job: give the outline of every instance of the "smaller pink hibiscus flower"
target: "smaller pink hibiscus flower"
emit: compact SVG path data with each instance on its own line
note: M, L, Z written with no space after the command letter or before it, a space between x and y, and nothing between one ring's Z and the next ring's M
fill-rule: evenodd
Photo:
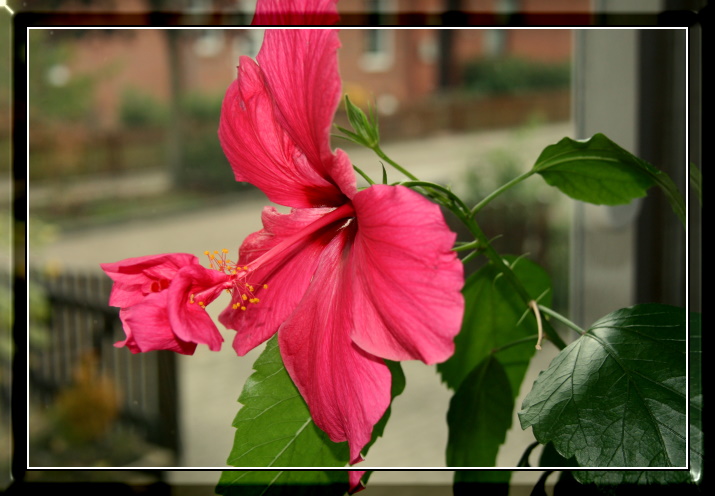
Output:
M200 265L195 255L176 253L132 258L113 263L100 264L102 268L114 282L110 297L109 304L120 308L120 315L127 338L123 341L116 343L117 347L126 346L134 353L158 350L169 350L184 354L193 354L198 343L205 344L213 351L219 350L223 339L212 320L205 312L205 306L214 301L223 289L231 288L230 277L220 271L206 269Z

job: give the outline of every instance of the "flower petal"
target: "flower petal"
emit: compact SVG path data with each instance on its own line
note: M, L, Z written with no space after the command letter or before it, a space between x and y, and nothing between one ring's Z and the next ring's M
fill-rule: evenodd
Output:
M366 471L360 471L350 470L349 473L349 489L348 494L352 495L365 489L365 485L361 479Z
M249 282L256 287L255 295L261 300L258 305L248 305L246 310L234 309L230 305L219 315L219 321L228 328L238 331L232 344L238 355L242 356L271 337L294 310L304 293L316 268L319 257L326 242L323 238L330 235L330 229L325 229L306 238L261 264L250 276ZM262 216L264 229L248 236L240 248L239 265L249 264L286 239L294 235L320 219L334 209L295 209L289 214L281 214L273 207L265 207ZM240 295L234 293L231 304L240 303ZM267 284L269 288L263 289L263 284Z
M256 10L251 25L258 25L273 26L280 25L334 25L339 19L336 6L337 0L259 0L256 5Z
M196 348L196 343L187 342L177 337L173 332L170 325L167 307L168 292L164 292L148 294L140 303L120 310L120 315L127 338L123 341L115 343L116 347L127 346L133 354L157 350L168 350L187 355L193 354Z
M354 344L349 336L353 315L344 255L354 233L354 223L339 232L328 244L323 251L318 268L308 289L296 310L278 331L280 351L286 368L308 406L314 421L334 442L349 441L350 464L362 461L360 451L370 440L373 427L383 415L390 403L391 374L382 360L366 352Z
M266 31L261 49L256 59L260 65L274 101L278 121L299 149L304 153L307 160L324 178L329 178L349 199L356 193L355 175L350 161L333 154L330 148L330 133L335 112L339 103L341 91L341 83L338 70L337 50L340 45L337 30L287 29ZM335 202L325 205L336 206Z
M168 312L171 328L178 338L187 342L206 344L212 352L220 350L223 339L215 324L204 308L216 299L227 286L230 277L216 270L207 269L199 265L185 267L179 271L169 287L168 296Z
M356 344L369 353L391 360L419 359L429 364L445 361L454 351L453 339L460 329L464 308L461 290L464 282L462 265L452 250L456 235L449 230L438 206L413 191L401 186L375 185L358 193L353 200L358 222L358 230L350 259L351 270L349 284L353 293L353 305L356 310L352 337Z
M311 163L279 124L271 95L267 88L261 68L250 58L241 56L237 80L229 86L223 102L219 128L219 138L225 154L233 170L236 181L248 182L258 187L275 203L295 207L309 207L342 204L346 198L318 165Z
M139 303L149 293L161 291L167 288L175 275L182 267L190 265L199 265L198 258L194 255L182 253L175 253L129 258L118 262L100 264L101 267L114 282L110 296L109 305L119 307L127 307Z

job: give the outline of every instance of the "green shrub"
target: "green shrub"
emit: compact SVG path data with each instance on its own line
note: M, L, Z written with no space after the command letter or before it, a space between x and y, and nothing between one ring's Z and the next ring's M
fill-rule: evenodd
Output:
M167 107L150 94L136 88L130 87L126 87L122 94L120 106L120 122L127 127L154 127L163 125L167 122L168 112Z
M28 89L30 120L33 125L61 125L67 122L75 123L85 121L92 115L94 89L102 76L101 70L95 70L90 73L77 73L67 72L66 81L52 83L50 75L53 70L69 70L69 65L73 57L73 44L64 38L57 39L52 35L52 31L40 30L30 30L28 51L32 55L29 59L29 70Z
M223 95L221 94L208 94L194 92L183 96L180 102L182 117L195 123L204 124L208 124L215 123L217 129L219 120Z
M464 70L464 86L470 91L485 94L509 94L527 91L566 88L570 85L570 63L545 63L516 58L503 58L501 59L480 59L467 63Z
M182 168L179 177L179 183L182 188L194 191L220 194L222 193L243 191L254 188L246 183L236 182L230 165L223 152L217 135L218 121L218 116L214 115L215 123L195 126L192 130L184 130Z

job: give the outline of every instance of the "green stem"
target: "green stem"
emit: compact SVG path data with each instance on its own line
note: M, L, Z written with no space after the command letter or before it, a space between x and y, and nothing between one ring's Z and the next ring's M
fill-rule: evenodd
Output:
M413 180L415 181L406 181L398 184L408 187L421 187L427 190L428 195L436 199L441 204L457 215L459 219L463 221L468 216L470 211L466 204L457 196L452 191L445 187L438 184L425 181ZM438 193L441 198L437 199Z
M475 251L462 258L462 263L465 264L467 263L476 257L476 256L481 253L479 251Z
M515 185L526 179L535 173L533 169L513 179L496 190L479 202L476 206L471 209L472 216L476 215L479 211L495 198L509 189Z
M536 341L539 335L535 334L534 335L523 338L516 340L497 348L492 349L491 352L493 354L503 351L507 349L524 343Z
M562 315L549 308L542 305L538 305L538 308L544 313L549 315L562 323L573 330L583 335L586 331L573 322L568 319Z
M476 248L480 245L478 241L474 241L472 242L463 244L453 248L453 251L458 252L471 250Z
M511 268L496 251L491 245L489 241L474 219L470 217L462 219L465 224L478 242L480 243L481 247L488 258L503 275L508 280L527 306L532 299L523 285ZM548 325L544 325L544 330L549 338L560 350L567 346L552 327Z
M407 177L415 181L419 181L417 177L413 175L401 166L388 157L376 143L373 150L377 155L388 163Z
M370 177L359 168L353 164L353 166L354 170L364 178L370 185L374 185L375 183Z

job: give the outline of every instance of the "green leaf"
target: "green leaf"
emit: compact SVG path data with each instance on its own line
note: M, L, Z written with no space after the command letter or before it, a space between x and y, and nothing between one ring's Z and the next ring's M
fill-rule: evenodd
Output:
M544 447L539 459L539 467L579 467L574 457L568 458L568 459L564 457L557 451L552 443L547 443Z
M467 375L494 349L537 333L534 315L528 315L519 322L527 308L510 283L503 277L498 277L499 271L490 263L468 278L463 289L465 300L465 312L462 329L455 339L455 353L449 360L436 366L443 380L451 389L456 390ZM551 298L549 276L539 265L527 259L521 258L515 264L516 257L506 255L505 260L513 266L513 271L534 300L546 292L546 294L539 302L549 306ZM498 356L506 371L513 394L517 394L530 360L535 351L536 339L533 344L523 344L500 351Z
M534 165L533 171L540 174L547 183L574 199L595 204L613 205L626 204L636 198L645 196L649 188L656 184L664 191L673 209L684 225L685 221L685 207L683 198L669 177L649 163L637 157L621 147L599 132L587 140L579 141L567 138L545 148Z
M335 443L314 424L308 408L285 368L280 354L276 335L266 343L266 347L254 364L255 372L248 378L238 401L244 405L238 412L233 422L236 431L233 446L227 461L229 465L237 467L343 467L348 463L349 455L347 443ZM274 471L237 471L223 471L217 490L220 494L236 494L231 486L246 488L247 493L268 494L291 494L292 491L328 491L324 494L335 494L335 487L341 488L337 494L342 494L347 486L347 470L327 471L296 470ZM405 379L399 363L385 361L392 374L392 398L404 391ZM374 428L371 442L363 450L364 454L383 432L390 413L389 408Z
M535 437L541 443L552 442L560 454L567 458L575 456L580 467L684 467L687 462L685 447L687 431L686 424L686 321L684 309L658 304L644 304L616 311L599 320L583 336L563 350L539 376L524 401L519 417L523 429L532 426Z
M337 496L345 494L348 483L347 471L313 471L307 470L285 471L257 471L224 471L216 489L217 493L226 496Z
M240 467L321 467L344 466L349 459L347 443L334 443L313 422L308 408L284 367L275 335L254 364L255 371L248 379L238 401L244 405L238 412L233 422L236 431L232 450L227 461L228 465Z
M446 456L447 465L451 467L487 467L494 466L499 448L506 438L506 433L511 426L514 401L509 379L501 363L492 355L488 355L463 381L451 400L447 418L449 432ZM461 481L509 482L510 472L494 472L462 474L469 479Z
M580 483L595 483L601 485L643 484L687 484L700 483L702 479L703 451L701 365L701 315L696 313L690 313L689 352L690 419L689 431L690 437L690 460L689 471L679 470L629 471L575 471L574 476Z

